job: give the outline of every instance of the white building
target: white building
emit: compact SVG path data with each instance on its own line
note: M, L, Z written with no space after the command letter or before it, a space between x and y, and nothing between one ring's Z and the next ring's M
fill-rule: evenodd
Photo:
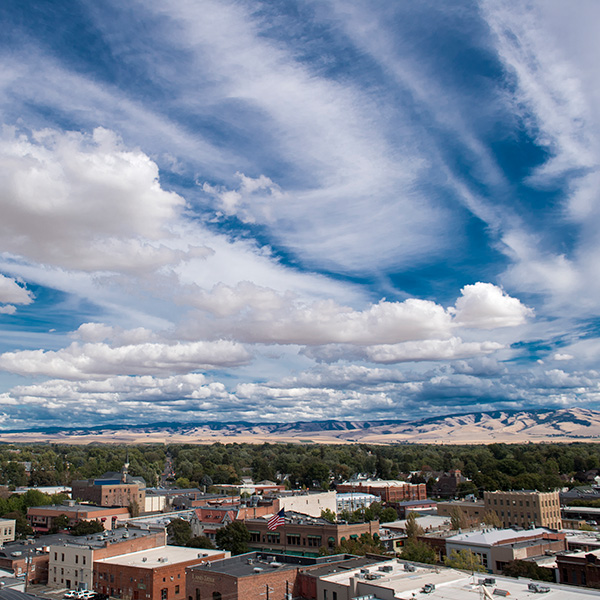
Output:
M338 493L336 499L338 513L343 510L346 510L352 512L369 507L374 502L379 501L379 497L372 494L361 492L355 492L353 493Z
M557 584L548 584L521 578L517 579L471 573L443 567L418 565L399 560L391 560L359 568L344 570L320 577L316 582L316 595L317 599L336 600L348 600L362 598L376 600L393 600L417 598L425 598L429 600L474 600L503 597L519 599L534 598L539 595L529 586L546 589L542 597L546 600L589 600L600 597L600 591Z

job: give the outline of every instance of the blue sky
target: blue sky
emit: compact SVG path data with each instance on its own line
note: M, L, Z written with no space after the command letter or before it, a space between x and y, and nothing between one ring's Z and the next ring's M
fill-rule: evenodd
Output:
M0 428L16 429L47 424L89 425L162 421L289 421L315 419L409 419L469 411L583 407L599 409L600 308L598 304L600 83L595 62L600 44L594 28L600 12L597 2L581 0L575 12L561 1L363 2L359 0L284 2L63 0L50 3L5 1L0 8L0 117Z

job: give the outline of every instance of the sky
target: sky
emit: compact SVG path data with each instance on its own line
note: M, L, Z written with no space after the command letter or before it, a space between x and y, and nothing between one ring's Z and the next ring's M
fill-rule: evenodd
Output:
M594 0L578 0L576 9L561 0L506 1L220 0L105 0L3 0L0 9L0 430L111 424L406 419L482 411L600 408L600 75L598 71L600 4Z

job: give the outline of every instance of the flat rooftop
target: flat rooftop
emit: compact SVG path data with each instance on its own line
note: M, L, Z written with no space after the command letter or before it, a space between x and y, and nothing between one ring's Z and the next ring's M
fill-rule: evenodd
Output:
M175 546L169 545L98 560L94 562L151 569L163 566L192 561L198 559L210 560L211 556L223 555L223 551Z
M71 513L75 513L83 511L91 513L96 512L102 512L104 513L112 511L119 511L123 512L123 507L115 507L97 506L86 504L78 504L72 505L62 504L60 505L50 505L31 507L34 510L42 510L59 511L66 514Z
M94 534L79 536L64 536L58 541L49 545L88 547L93 549L102 548L109 544L113 544L128 541L132 539L144 537L158 533L159 529L148 529L128 528L123 527Z
M535 537L542 538L543 535L553 533L545 528L536 528L531 530L525 530L519 531L511 529L495 529L477 532L473 532L457 534L446 539L447 543L466 544L489 546L498 545L508 541L525 541Z
M451 527L451 522L450 517L435 515L424 515L416 518L416 523L423 528L425 532L433 530L450 529ZM405 530L407 521L406 519L392 522L380 524L382 528Z
M493 592L503 590L509 593L508 597L514 600L522 600L542 597L546 600L583 600L593 598L600 598L600 591L556 584L548 584L527 579L517 579L481 574L472 575L465 572L447 568L412 564L414 571L405 571L404 561L383 562L368 568L369 574L362 572L358 569L344 573L332 574L321 579L348 586L352 576L358 583L356 597L372 595L376 598L395 598L409 599L413 597L431 600L480 600L483 581L488 578L494 580L494 584L485 586L490 595L500 598L504 595ZM541 596L528 590L529 582L549 587L550 591ZM426 584L432 584L436 587L433 592L424 595L420 592ZM383 566L392 566L392 572L380 571Z
M193 568L197 570L207 570L237 577L253 576L261 573L266 574L273 571L289 570L316 565L326 566L330 563L335 563L339 565L341 561L349 559L354 560L358 557L351 555L335 555L319 557L310 557L262 552L252 552L212 562L208 565L199 565Z

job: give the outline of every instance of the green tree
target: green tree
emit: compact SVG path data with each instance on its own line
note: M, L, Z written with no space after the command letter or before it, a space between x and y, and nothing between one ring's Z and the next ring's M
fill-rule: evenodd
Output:
M332 523L335 523L337 519L336 514L328 508L321 511L321 518L322 518Z
M240 554L248 552L248 546L251 536L245 524L241 521L234 521L228 525L217 530L216 535L216 543L218 548L230 551L234 555Z
M212 541L206 536L197 536L192 538L187 542L186 546L194 548L212 549L216 548Z
M489 510L484 513L482 520L482 523L490 527L502 528L502 522L500 518L497 513L493 510Z
M52 524L49 530L49 533L53 534L57 533L62 530L68 529L70 521L69 517L65 514L60 514L52 520Z
M395 521L398 519L398 514L394 508L390 507L385 507L381 512L379 518L381 523L387 523Z
M453 549L450 554L444 558L444 564L449 567L474 572L485 572L487 571L482 562L480 556L467 549L463 549L459 551Z
M140 507L139 503L135 500L132 500L128 507L129 512L131 517L138 517L140 514Z
M170 542L174 545L179 546L186 546L192 537L192 531L190 523L184 519L176 518L171 521L167 526L167 530Z
M465 528L467 525L467 520L465 515L461 508L456 506L451 509L450 514L451 529L456 530Z
M358 538L353 538L342 540L340 544L333 549L333 554L352 554L362 556L366 555L367 553L374 554L386 554L387 550L377 535L373 536L368 533L364 533Z
M401 558L410 561L431 564L436 564L436 555L434 549L428 544L426 542L414 539L408 539L405 544L400 555Z
M554 582L554 575L551 569L538 566L536 563L527 561L515 560L506 564L502 572L502 575L513 577L524 577L537 580L550 582Z
M71 528L71 535L75 536L84 535L88 535L104 531L104 528L101 522L95 521L89 521L81 520L76 525Z
M409 540L415 540L418 536L423 534L423 529L417 522L417 516L415 512L410 512L406 520L405 532Z

